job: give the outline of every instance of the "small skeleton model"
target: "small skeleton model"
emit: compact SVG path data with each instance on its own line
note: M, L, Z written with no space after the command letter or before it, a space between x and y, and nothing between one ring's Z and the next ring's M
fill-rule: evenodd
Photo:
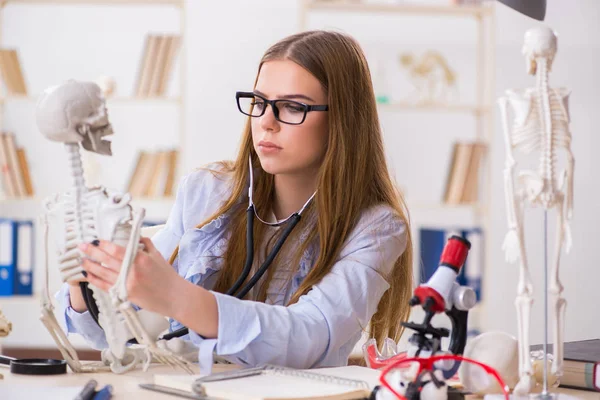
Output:
M12 325L11 323L2 312L0 309L0 337L6 337L10 333L12 329Z
M533 285L529 270L524 240L524 210L526 206L543 208L545 212L554 208L557 213L556 241L548 291L553 296L554 336L552 374L561 376L563 368L563 335L566 300L562 297L563 287L559 279L559 260L563 245L568 253L572 244L569 225L573 209L573 184L574 158L570 147L571 143L570 122L568 107L569 90L564 88L549 88L548 75L557 50L557 38L550 28L538 27L526 31L523 50L526 59L528 73L536 75L536 87L519 90L506 90L506 96L499 99L506 147L505 182L505 191L509 230L503 245L507 261L513 263L519 260L520 268L516 304L518 322L519 362L520 380L515 389L516 393L529 393L535 383L529 349L529 327L532 304ZM515 180L516 158L517 154L537 164L537 170L525 169L521 166ZM509 125L508 108L513 110L514 120ZM563 155L563 170L559 169L559 155Z
M389 397L399 392L404 398L411 400L428 400L447 399L450 391L445 382L457 373L462 355L466 344L467 334L468 311L476 304L476 295L472 288L459 285L456 280L471 246L469 241L459 236L452 236L448 241L442 253L439 266L428 282L418 287L410 301L411 306L421 305L426 314L422 323L406 322L401 325L416 331L409 339L411 346L408 352L386 357L379 353L374 339L369 340L363 347L366 362L369 367L379 369L405 363L404 367L390 373L385 379L385 386L378 389L376 400L385 400L398 397ZM448 315L452 323L452 335L447 352L441 349L441 339L450 335L449 329L435 328L430 324L434 315L443 312ZM393 352L394 345L386 341L384 348L389 352ZM392 391L389 385L395 387Z
M157 344L156 337L169 326L166 319L159 315L143 310L136 311L127 299L126 279L133 260L139 248L140 230L145 211L133 212L129 194L112 193L103 187L86 188L79 147L98 154L111 155L110 141L106 141L105 137L113 133L101 91L95 83L70 80L60 85L47 89L38 100L36 115L38 128L47 139L64 143L70 165L73 186L64 193L57 194L45 200L43 221L45 229L46 277L45 291L42 296L42 321L49 331L66 361L74 372L93 372L109 368L116 373L123 373L134 368L142 362L145 369L154 358L158 362L179 366L190 371L189 362L174 353L163 343ZM76 285L85 279L82 273L82 254L77 247L81 243L88 243L96 239L108 240L125 247L126 251L117 282L108 293L90 284L91 291L99 312L98 321L105 332L108 348L102 351L102 365L80 363L76 352L56 320L48 290L48 235L54 239L55 251L49 254L57 254L58 267L63 281ZM130 339L136 339L139 346L127 346Z
M433 51L427 51L418 62L412 54L402 54L399 58L400 64L407 69L414 85L417 90L418 104L444 103L449 101L450 94L455 95L456 83L456 73L451 70L443 56L439 52Z
M11 323L0 310L0 337L6 337L10 333L12 329L12 325ZM3 379L3 376L0 372L0 379Z

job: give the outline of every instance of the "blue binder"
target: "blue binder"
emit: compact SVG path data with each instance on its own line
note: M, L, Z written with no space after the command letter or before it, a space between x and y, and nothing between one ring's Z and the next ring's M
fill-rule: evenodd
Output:
M19 221L17 224L17 245L16 262L15 285L15 294L20 295L33 295L33 287L34 245L35 241L33 225L33 221Z
M17 244L17 223L13 220L1 218L0 221L0 296L12 296L15 292L15 280Z

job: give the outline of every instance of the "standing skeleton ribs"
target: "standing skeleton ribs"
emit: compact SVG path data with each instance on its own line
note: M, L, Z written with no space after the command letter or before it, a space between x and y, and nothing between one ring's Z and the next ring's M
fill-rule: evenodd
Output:
M524 49L529 73L536 75L536 86L522 91L507 90L505 97L499 98L506 147L505 190L509 229L503 245L507 261L512 263L519 260L519 280L515 304L517 309L519 349L519 370L520 380L515 389L518 393L528 393L534 386L532 365L529 353L529 335L530 313L533 301L533 285L527 259L524 240L524 210L526 206L541 207L546 211L555 209L557 213L557 231L548 291L553 296L554 334L554 351L552 374L562 376L563 365L564 319L566 300L562 297L563 287L559 278L559 265L562 248L569 252L571 247L571 238L569 226L573 208L573 182L574 160L571 148L570 120L568 106L569 90L562 88L555 89L548 86L548 76L556 50L556 37L550 29L541 27L526 31ZM540 156L537 170L520 170L515 183L514 175L517 164L514 153L530 157L534 152ZM566 154L566 167L558 174L560 152ZM513 110L514 122L509 126L508 109Z
M127 299L126 279L137 251L144 251L139 243L141 227L145 213L144 208L135 213L130 204L131 199L129 194L112 193L102 187L87 188L85 184L80 153L80 144L84 149L101 154L111 155L110 142L103 137L113 134L100 89L95 83L72 81L47 89L38 101L36 113L38 127L47 139L64 143L68 156L73 185L68 191L45 200L44 226L46 262L46 284L42 299L42 321L51 334L63 356L74 372L92 372L109 368L116 373L128 372L143 361L145 369L152 360L180 367L191 373L189 360L171 351L171 346L161 341L157 343L158 335L168 327L168 321L160 315L143 310L136 311ZM81 266L83 255L78 248L78 244L91 242L96 239L111 241L126 248L126 252L117 281L108 293L90 284L89 285L99 312L98 321L105 334L108 347L102 351L102 363L81 364L76 352L55 318L48 288L48 254L58 254L58 265L63 282L74 284L84 279ZM53 237L56 253L48 251L48 236ZM133 337L141 345L135 348L127 344ZM176 348L182 348L181 343L173 343Z

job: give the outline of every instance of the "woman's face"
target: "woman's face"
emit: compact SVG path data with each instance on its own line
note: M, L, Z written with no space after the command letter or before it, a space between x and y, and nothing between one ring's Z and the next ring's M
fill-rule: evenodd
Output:
M290 125L276 120L271 105L262 104L266 109L264 114L260 117L251 118L251 124L254 148L260 159L263 169L269 174L316 174L325 154L328 138L328 111L313 111L307 112L304 122L299 125ZM267 61L262 65L254 92L259 95L269 100L286 99L304 103L310 105L327 105L327 97L319 81L309 72L291 60ZM280 105L280 118L298 113L297 109L291 105Z

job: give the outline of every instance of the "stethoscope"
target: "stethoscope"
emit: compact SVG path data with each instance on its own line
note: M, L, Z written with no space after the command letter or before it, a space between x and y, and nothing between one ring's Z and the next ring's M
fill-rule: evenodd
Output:
M251 155L249 158L249 168L250 182L248 194L249 200L249 205L246 212L247 216L246 251L246 258L244 267L241 274L236 281L225 294L241 299L252 289L268 269L279 252L281 248L292 231L301 219L301 215L315 196L317 191L308 199L301 209L281 221L273 222L264 221L256 212L253 200L253 169ZM289 223L261 266L248 282L242 287L244 282L250 273L254 259L254 217L264 224L269 226L276 227ZM87 282L81 282L80 285L83 295L84 300L93 319L98 323L98 310L92 295L91 290L87 288ZM189 333L188 328L184 327L164 335L160 339L168 340L176 337L180 337ZM134 338L129 343L137 343Z

